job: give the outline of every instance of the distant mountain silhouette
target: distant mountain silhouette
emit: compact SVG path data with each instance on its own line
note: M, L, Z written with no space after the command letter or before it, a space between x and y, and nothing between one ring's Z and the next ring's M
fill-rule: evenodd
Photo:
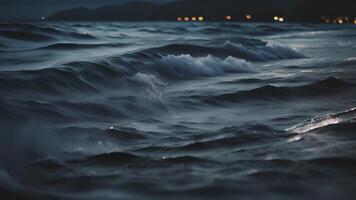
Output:
M106 20L129 21L165 21L176 20L178 16L204 16L205 19L214 21L219 20L223 20L225 15L229 15L233 16L233 20L243 21L246 14L251 14L255 21L271 21L272 17L276 15L286 17L288 21L303 22L320 22L322 16L334 17L339 16L343 16L356 17L356 5L355 0L265 0L182 0L164 4L157 4L145 2L131 2L121 5L106 6L95 9L89 9L84 7L61 11L50 16L48 20L67 20L71 21L86 20Z
M159 7L158 5L152 3L144 2L131 2L121 5L117 5L100 7L95 9L89 9L84 7L76 8L68 10L61 11L54 14L47 19L52 20L64 20L69 21L84 20L111 20L130 21L134 21L149 20L149 18L152 14L152 11Z

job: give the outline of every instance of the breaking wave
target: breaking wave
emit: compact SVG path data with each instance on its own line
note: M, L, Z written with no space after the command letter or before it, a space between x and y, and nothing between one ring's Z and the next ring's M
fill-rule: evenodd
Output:
M253 44L249 44L235 43L228 41L221 45L207 46L201 45L179 44L171 44L166 46L145 50L142 52L152 52L159 53L163 55L171 54L175 55L188 54L195 57L203 56L212 55L219 57L225 57L232 56L237 58L244 59L250 61L261 61L276 60L285 59L302 58L306 58L303 54L294 49L287 46L269 42L265 42L257 40Z
M235 58L230 56L224 59L217 58L210 55L203 57L194 58L189 55L182 55L178 56L170 55L161 58L153 64L154 69L155 67L156 72L165 77L176 79L187 79L195 77L213 76L222 75L226 73L252 72L251 64L243 60Z

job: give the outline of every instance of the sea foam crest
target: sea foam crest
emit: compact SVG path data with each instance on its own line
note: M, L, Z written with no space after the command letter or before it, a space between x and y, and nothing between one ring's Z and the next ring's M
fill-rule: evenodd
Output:
M163 57L154 64L154 66L157 72L166 77L177 79L183 79L195 77L205 77L222 75L226 73L251 72L252 65L247 61L230 56L224 59L219 58L209 55L205 57L200 57L196 58L186 54L177 56L175 55L170 55Z
M235 52L243 54L248 56L250 59L260 61L265 61L282 59L301 58L305 58L305 56L297 50L293 48L273 42L268 42L264 45L257 45L249 47L247 47L241 44L237 44L230 41L226 41L222 46L223 48L235 51Z
M356 119L356 107L355 107L348 110L342 112L331 114L321 117L316 117L309 120L308 122L299 124L295 126L288 129L287 130L295 133L299 133L300 134L309 132L314 130L332 125L338 124L350 121Z

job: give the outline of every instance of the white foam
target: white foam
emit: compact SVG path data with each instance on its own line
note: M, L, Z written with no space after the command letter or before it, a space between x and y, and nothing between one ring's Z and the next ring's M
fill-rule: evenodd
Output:
M330 117L331 118L319 119L313 119L309 122L305 124L301 124L291 128L292 129L286 129L295 133L305 133L314 130L331 125L337 124L341 122L342 121L340 118L336 118Z
M156 99L157 98L161 101L163 101L163 97L162 93L161 88L167 86L167 83L166 83L162 81L154 75L150 74L141 73L139 72L132 77L132 79L138 81L147 85L146 92L148 92L150 98Z
M240 53L243 53L255 60L259 60L264 61L281 59L298 58L304 58L305 56L297 50L293 48L280 44L273 42L268 42L266 45L262 46L258 46L251 48L245 47L245 46L241 44L237 44L229 41L226 41L221 47L236 51Z
M138 72L138 73L134 75L131 79L147 84L152 85L166 86L168 84L164 82L156 77L155 75L142 73L140 72Z
M345 60L351 62L356 61L356 57L349 57L351 58L348 58Z
M265 47L264 49L265 51L273 53L273 54L278 56L280 58L304 58L305 56L296 49L288 46L273 42L268 42Z
M247 61L230 56L224 59L217 58L210 55L203 57L194 58L189 55L181 55L177 56L173 55L168 56L164 57L155 63L154 67L155 67L157 72L164 76L169 76L167 77L174 78L185 79L191 77L198 77L215 76L222 75L226 73L251 72L252 65Z
M345 122L352 120L356 118L355 111L356 111L356 107L345 111L333 114L331 114L321 117L317 117L310 120L308 122L299 124L288 129L285 131L289 131L300 134L305 133L321 128Z

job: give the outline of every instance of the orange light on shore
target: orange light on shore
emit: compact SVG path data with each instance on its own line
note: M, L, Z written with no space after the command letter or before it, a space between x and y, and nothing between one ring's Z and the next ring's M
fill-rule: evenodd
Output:
M248 20L251 20L252 19L252 15L248 14L244 17Z
M276 15L273 19L276 21L280 20L279 19L278 15L277 17Z
M201 16L197 19L200 21L204 21L204 17Z
M353 23L356 24L356 19L355 20L354 18Z
M177 21L182 21L182 17L177 17Z
M198 19L195 17L190 18L193 20L191 21L196 21Z
M280 22L284 22L284 18L282 17L281 17L277 20Z
M228 15L229 16L225 16L226 21L227 20L231 20L232 18L232 16Z
M189 17L184 17L184 21L189 21Z
M343 20L341 19L339 19L338 22L339 24L343 24Z

